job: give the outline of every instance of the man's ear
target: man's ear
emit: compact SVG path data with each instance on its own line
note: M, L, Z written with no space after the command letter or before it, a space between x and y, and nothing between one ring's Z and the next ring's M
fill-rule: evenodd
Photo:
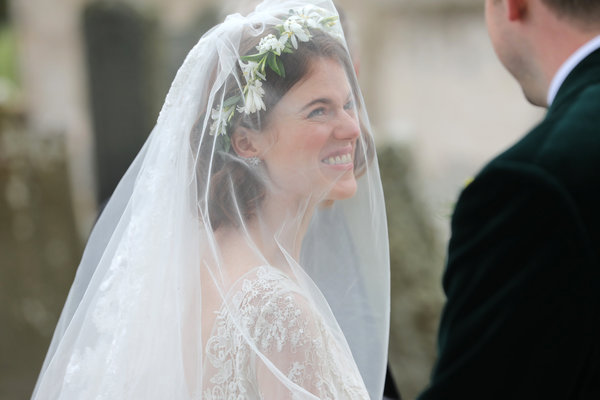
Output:
M528 0L503 0L505 4L508 17L510 21L517 21L523 19L526 13Z
M238 126L232 134L231 137L231 145L235 152L240 156L244 158L257 157L260 152L260 147L257 142L258 142L257 137L258 133L251 129L240 126Z

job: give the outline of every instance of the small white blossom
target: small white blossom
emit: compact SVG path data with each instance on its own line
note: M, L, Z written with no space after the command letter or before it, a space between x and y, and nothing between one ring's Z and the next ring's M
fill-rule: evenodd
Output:
M257 79L257 77L264 80L265 76L259 72L259 64L253 61L249 61L245 64L240 61L240 65L243 74L247 82L253 81Z
M244 100L244 106L238 107L238 111L247 114L254 113L260 110L266 110L266 107L262 99L262 97L265 93L260 80L256 80L248 83L245 89L246 89Z
M292 42L293 47L297 50L297 40L304 42L310 41L310 36L308 32L301 23L302 19L297 16L292 16L286 20L286 21L283 25L284 30L284 34L287 34L290 38Z
M269 51L273 51L276 55L280 55L283 50L285 46L285 41L283 44L274 34L269 34L261 39L260 43L257 47L259 53L265 53Z
M306 26L312 29L316 29L321 28L321 21L323 20L323 16L319 13L317 11L313 10L307 13L305 9L299 16L303 22Z
M309 18L306 23L308 27L312 29L316 29L321 28L320 19Z
M280 44L283 50L284 49L288 41L289 37L286 33L282 34L278 40L279 40Z
M220 107L216 107L218 108L213 109L211 113L211 118L213 121L210 128L209 134L213 136L216 135L226 135L227 123L230 116L234 112L234 107L227 108L223 112Z

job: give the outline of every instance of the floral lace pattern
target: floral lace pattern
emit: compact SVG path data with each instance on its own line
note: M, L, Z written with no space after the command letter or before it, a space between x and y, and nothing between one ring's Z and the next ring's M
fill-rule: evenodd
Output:
M205 361L203 371L203 398L208 400L219 399L297 399L306 398L333 399L369 399L367 392L355 364L325 325L320 315L300 292L300 288L286 275L272 267L259 267L241 280L217 315L214 327L205 349ZM274 369L278 370L283 376L273 373Z

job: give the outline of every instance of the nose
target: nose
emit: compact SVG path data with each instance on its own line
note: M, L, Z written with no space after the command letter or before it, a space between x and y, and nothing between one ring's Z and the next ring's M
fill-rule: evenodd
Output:
M345 110L339 113L338 122L335 128L334 133L334 138L342 140L352 140L357 138L360 134L360 127L358 119L356 115Z

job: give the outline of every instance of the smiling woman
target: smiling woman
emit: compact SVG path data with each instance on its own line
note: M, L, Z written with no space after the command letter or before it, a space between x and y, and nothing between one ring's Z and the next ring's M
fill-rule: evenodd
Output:
M342 66L334 59L316 59L311 64L307 76L289 91L274 108L272 121L265 129L267 135L273 138L272 143L264 150L258 147L258 155L262 156L274 184L285 192L294 193L301 197L311 196L317 203L323 200L340 200L354 195L356 188L353 165L356 143L360 133L358 119L354 112L353 101L347 76Z
M211 157L214 136L197 134L198 138L204 141L199 147L205 153L198 160L201 171L210 171L211 184L201 180L200 187L209 189L209 207L214 206L210 221L214 229L224 223L236 226L244 225L234 210L239 208L245 221L256 213L259 203L263 202L266 186L271 186L270 191L288 195L301 192L305 197L296 199L302 202L310 192L311 207L324 200L334 188L333 182L343 177L341 157L350 155L355 176L360 176L365 170L365 163L374 157L374 146L369 130L361 123L356 106L361 107L360 96L352 64L346 48L340 40L320 30L308 29L311 39L305 42L300 42L293 52L283 52L278 58L285 76L267 68L264 74L266 79L260 83L262 105L251 113L241 112L232 107L224 125L218 145L224 142L227 152L220 154L216 163ZM235 74L222 86L222 97L229 99L242 99L239 83L241 76L247 75L241 62ZM256 46L264 41L251 29L242 41L243 55L256 52ZM324 140L326 135L330 137L329 143L317 153L313 150L314 162L299 159L308 146L319 146L315 141ZM259 168L249 169L240 159L256 163L262 161ZM237 176L233 190L224 182L232 176ZM267 36L277 33L277 28L262 28ZM344 139L344 135L359 137L361 131L360 140ZM318 182L308 174L318 174L322 181ZM320 164L338 165L324 170ZM200 118L196 128L200 130L204 121ZM227 109L217 104L212 111ZM269 172L269 179L264 179L263 172ZM221 101L218 93L215 101Z
M389 308L389 259L381 183L363 103L335 10L330 1L267 0L246 18L235 14L206 34L189 54L175 80L150 138L109 202L90 239L34 393L34 398L115 398L358 399L381 398L386 364Z

